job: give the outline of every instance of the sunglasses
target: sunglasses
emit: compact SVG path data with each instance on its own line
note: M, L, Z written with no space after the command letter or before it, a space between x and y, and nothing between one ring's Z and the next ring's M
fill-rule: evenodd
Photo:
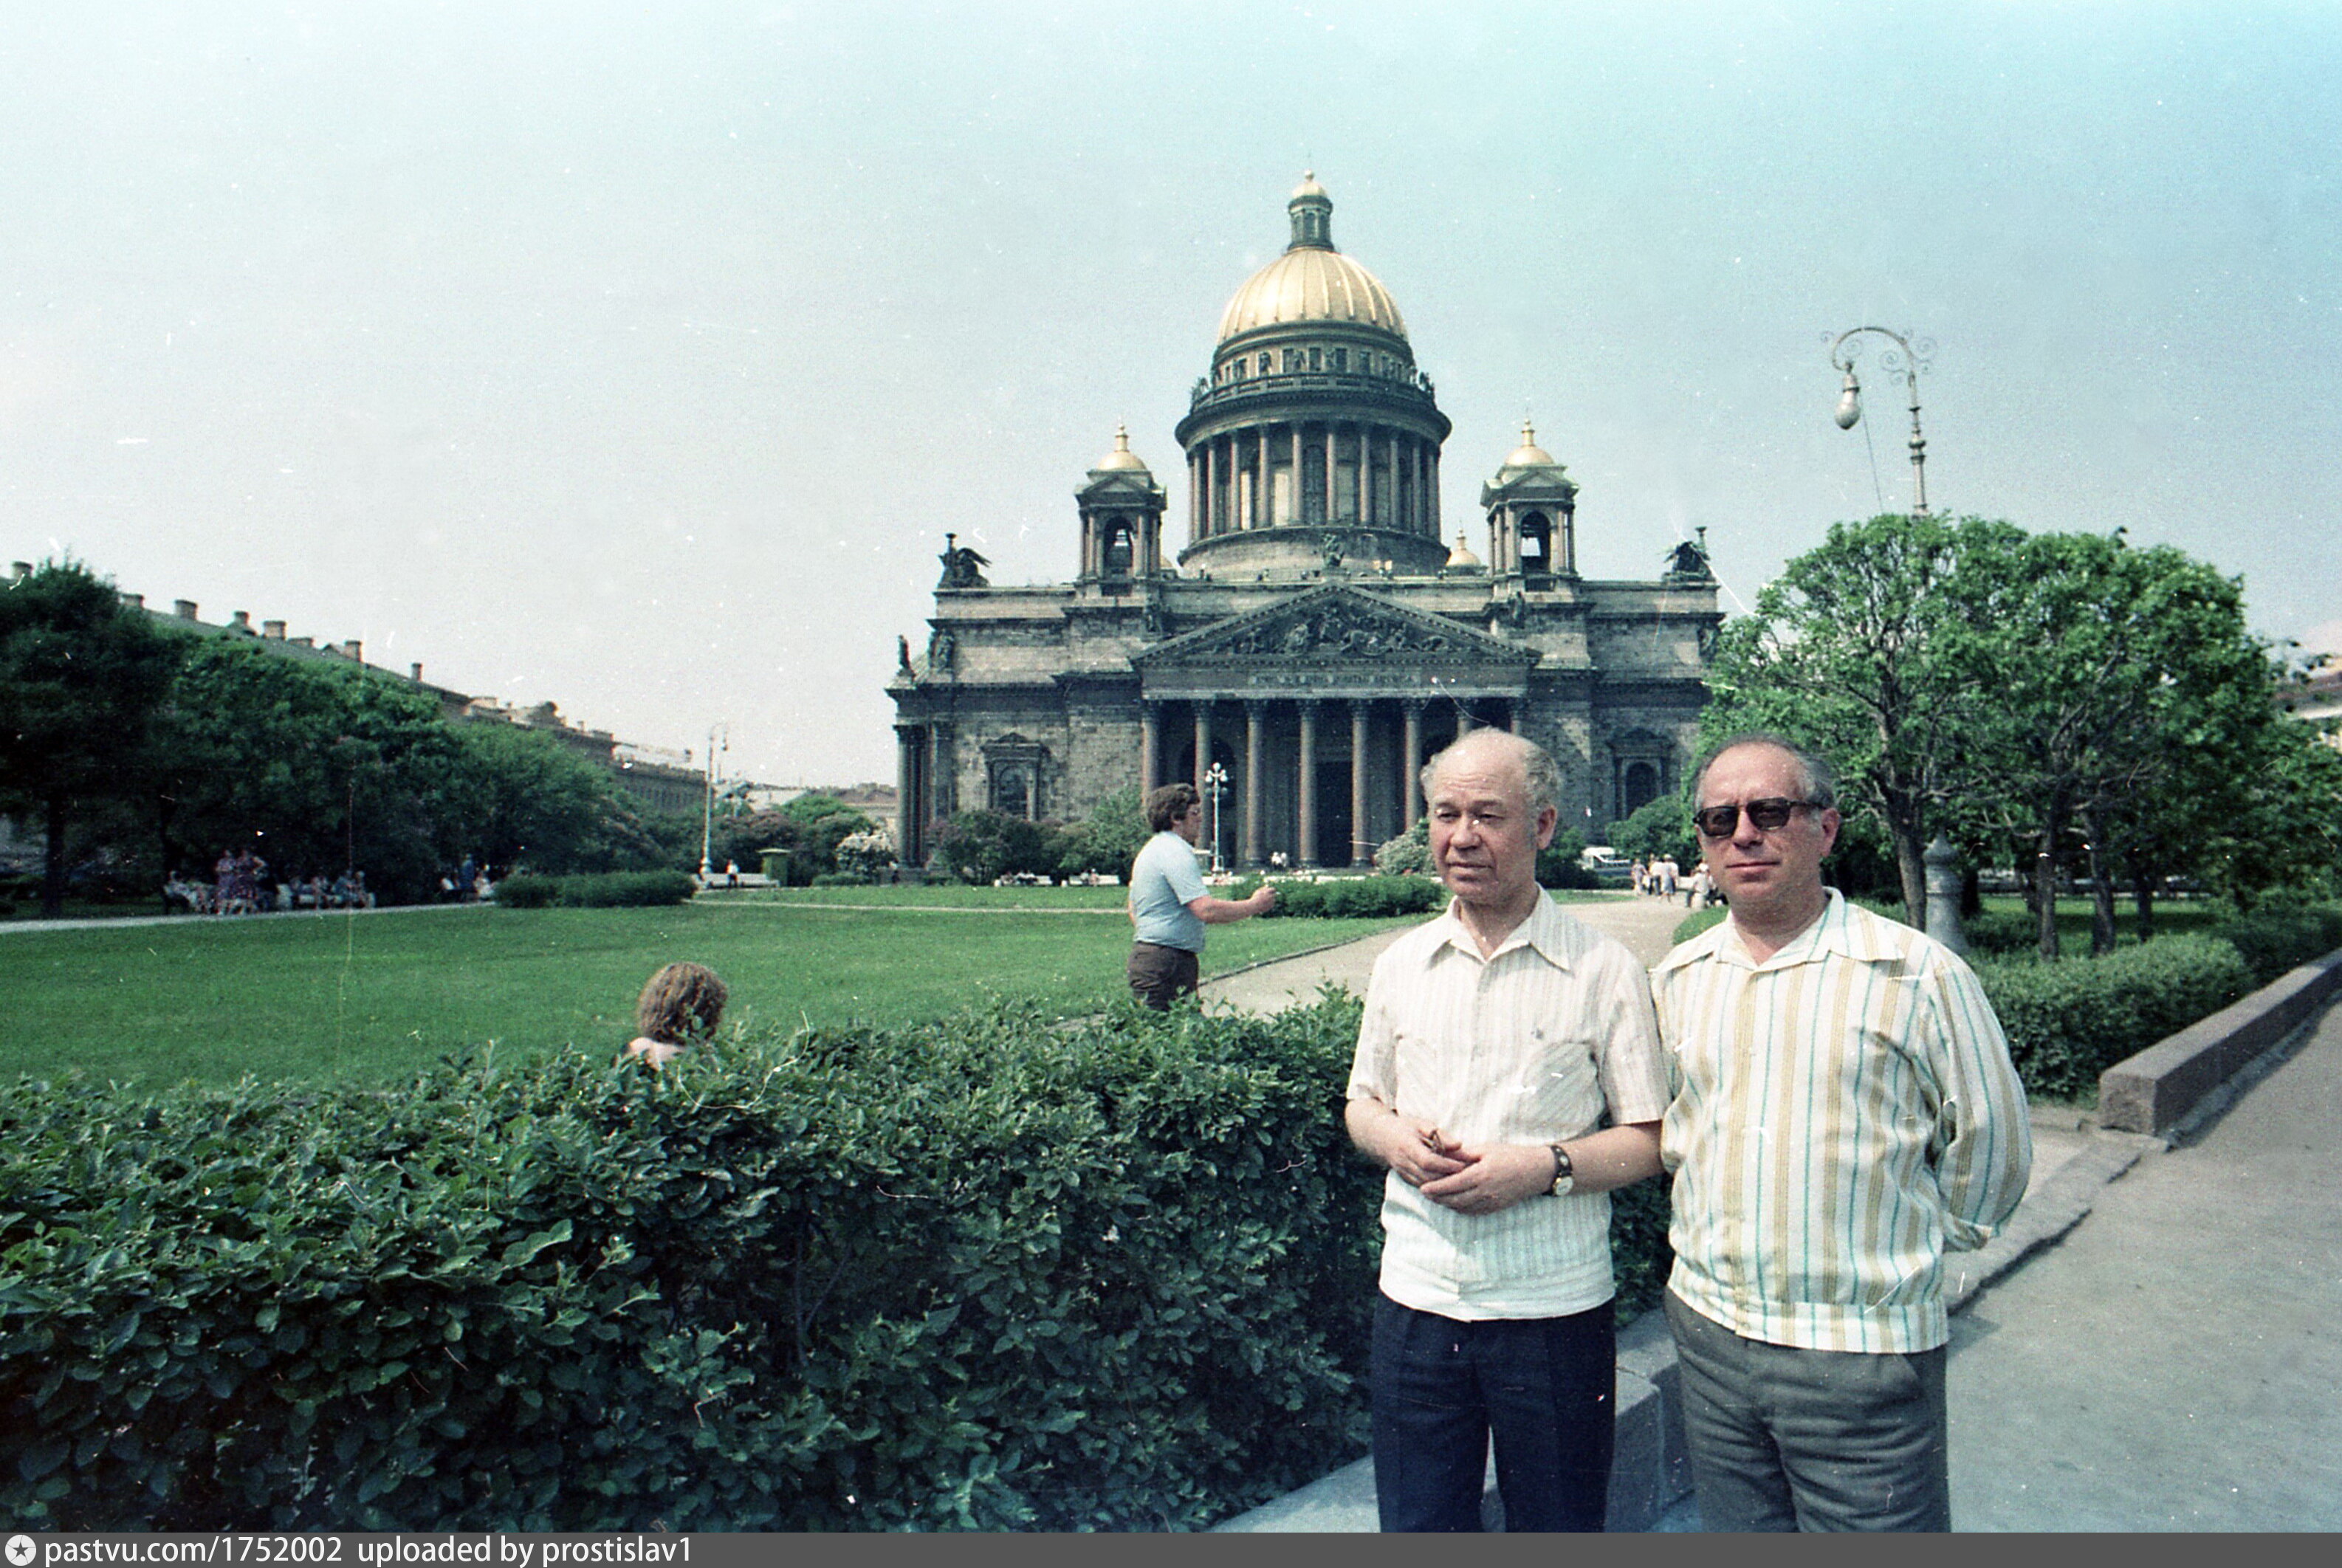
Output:
M1798 809L1812 809L1817 803L1777 797L1750 801L1742 805L1725 804L1699 810L1692 814L1693 824L1703 838L1722 840L1734 834L1743 810L1753 826L1763 832L1775 832L1786 826Z

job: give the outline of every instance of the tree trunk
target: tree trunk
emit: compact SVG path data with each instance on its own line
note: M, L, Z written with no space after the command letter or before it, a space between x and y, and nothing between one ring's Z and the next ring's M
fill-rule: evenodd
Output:
M2134 856L2128 866L2136 907L2137 935L2141 944L2154 939L2154 905L2156 880L2153 864Z
M156 796L156 840L160 866L164 874L165 884L158 891L163 914L166 916L174 913L167 884L178 873L173 853L171 827L176 803L167 793Z
M2058 865L2054 830L2045 835L2045 848L2038 854L2034 869L2034 887L2037 913L2037 950L2041 961L2051 962L2059 958L2059 944L2055 906Z
M1923 843L1919 837L1917 824L1897 822L1890 824L1907 922L1913 929L1924 932L1927 928L1927 892Z
M2098 834L2094 824L2088 851L2088 863L2093 882L2092 953L2094 956L2103 956L2112 952L2116 944L2114 894L2109 875L2110 865L2098 846Z
M67 800L63 791L52 791L45 802L45 840L42 902L43 917L52 919L61 917L65 879L65 841L67 820Z

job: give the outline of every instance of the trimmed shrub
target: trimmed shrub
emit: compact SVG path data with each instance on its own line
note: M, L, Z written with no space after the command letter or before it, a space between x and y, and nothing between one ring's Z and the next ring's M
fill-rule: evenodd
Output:
M1196 1524L1299 1483L1365 1440L1357 1391L1373 1277L1377 1178L1348 1151L1336 1109L1358 1013L1345 998L1265 1021L1119 1014L1069 1028L1008 1013L909 1030L814 1032L693 1054L656 1074L582 1056L501 1068L447 1065L395 1094L183 1089L162 1094L23 1081L0 1092L0 1411L15 1461L0 1473L0 1513L39 1528L748 1529L1175 1527Z
M666 905L687 902L697 889L696 878L682 871L665 870L572 875L556 877L528 874L513 874L495 885L495 902L501 906L513 908L575 907L636 907Z
M2233 944L2203 934L2166 936L2096 958L2072 958L2048 964L2028 960L1979 961L1976 970L2009 1039L2013 1061L2029 1094L2069 1100L2094 1097L2103 1070L2228 1004L2255 988L2255 977Z
M549 907L559 901L563 879L534 874L513 874L493 886L493 902L501 907L535 909Z
M2269 984L2294 968L2342 947L2342 908L2326 904L2290 909L2263 908L2217 924L2207 934L2236 947L2258 984Z
M1383 844L1376 851L1374 864L1377 873L1384 875L1435 874L1428 844L1428 817L1422 817L1407 832Z
M1987 909L1976 914L1962 917L1962 933L1974 954L1985 957L2018 957L2034 953L2037 949L2038 933L2037 916L2025 910Z
M657 1073L594 1056L445 1064L395 1093L185 1086L155 1094L75 1080L0 1085L0 1423L15 1462L0 1469L0 1515L38 1529L1119 1529L1193 1527L1286 1491L1365 1445L1364 1370L1383 1178L1348 1149L1338 1106L1360 1009L1333 993L1273 1019L1118 1009L1070 1025L1007 1009L912 1028L801 1031L692 1053ZM1648 1294L1665 1263L1621 1259L1620 1276ZM1665 1218L1641 1195L1621 1203L1638 1238Z
M1276 882L1278 902L1266 917L1325 918L1376 918L1436 912L1448 897L1444 885L1432 878L1377 875L1318 881L1292 880ZM1258 884L1246 884L1231 896L1242 897Z

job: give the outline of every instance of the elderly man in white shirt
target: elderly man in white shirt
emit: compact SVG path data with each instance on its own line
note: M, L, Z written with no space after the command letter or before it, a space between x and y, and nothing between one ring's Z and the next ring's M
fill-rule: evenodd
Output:
M1442 752L1424 771L1434 864L1454 897L1448 911L1396 943L1375 966L1348 1092L1346 1123L1356 1147L1386 1166L1383 1255L1373 1345L1373 1428L1379 1511L1386 1531L1477 1530L1481 1485L1491 1438L1508 1531L1602 1529L1615 1428L1615 1345L1606 1192L1656 1174L1667 1084L1645 972L1626 947L1564 914L1535 880L1536 859L1557 823L1558 770L1544 750L1505 731L1478 730Z

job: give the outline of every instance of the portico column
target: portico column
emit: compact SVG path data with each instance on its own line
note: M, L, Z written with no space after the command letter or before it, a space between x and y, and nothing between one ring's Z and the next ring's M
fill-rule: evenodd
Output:
M1399 457L1400 444L1398 433L1393 431L1386 440L1388 465L1388 494L1389 514L1385 525L1398 531L1406 531L1407 524L1405 509Z
M1315 782L1316 701L1304 698L1298 704L1298 767L1296 866L1307 867L1316 866L1316 786Z
M898 863L907 865L918 864L914 827L916 811L915 748L918 731L910 726L896 726L898 772L896 843Z
M1456 714L1455 738L1460 741L1475 728L1475 724L1463 698L1459 697L1455 700Z
M1156 785L1160 749L1160 703L1154 701L1141 701L1141 744L1139 760L1139 788L1142 798Z
M952 814L956 794L956 760L954 756L952 725L938 721L930 725L930 748L929 791L932 804L928 814L929 820L946 819Z
M1336 429L1330 423L1323 428L1321 442L1322 488L1325 498L1325 519L1328 524L1338 520L1339 509L1336 484Z
M1252 438L1249 444L1253 449L1254 461L1244 508L1243 528L1249 530L1261 526L1266 505L1264 493L1267 486L1266 462L1266 434L1264 426L1245 433Z
M1415 532L1424 534L1431 524L1431 502L1424 494L1424 440L1417 436L1414 443L1410 443L1415 449L1409 465L1415 469Z
M1521 734L1523 700L1515 698L1509 705L1506 727L1508 732L1516 735Z
M1246 722L1246 744L1244 788L1243 863L1247 867L1259 865L1265 860L1261 815L1261 781L1264 765L1263 748L1266 702L1248 699L1245 704Z
M1402 771L1403 813L1403 831L1411 832L1420 815L1420 788L1417 776L1421 764L1423 700L1412 698L1405 701Z
M1289 434L1292 510L1289 521L1297 526L1306 521L1306 510L1304 503L1303 431L1301 424L1297 420L1289 425Z
M1194 734L1196 753L1192 782L1200 798L1206 792L1205 776L1211 764L1211 698L1206 696L1197 698L1194 704Z
M1358 698L1351 699L1351 846L1349 861L1353 866L1371 862L1372 853L1367 818L1367 740L1370 713L1369 699Z

